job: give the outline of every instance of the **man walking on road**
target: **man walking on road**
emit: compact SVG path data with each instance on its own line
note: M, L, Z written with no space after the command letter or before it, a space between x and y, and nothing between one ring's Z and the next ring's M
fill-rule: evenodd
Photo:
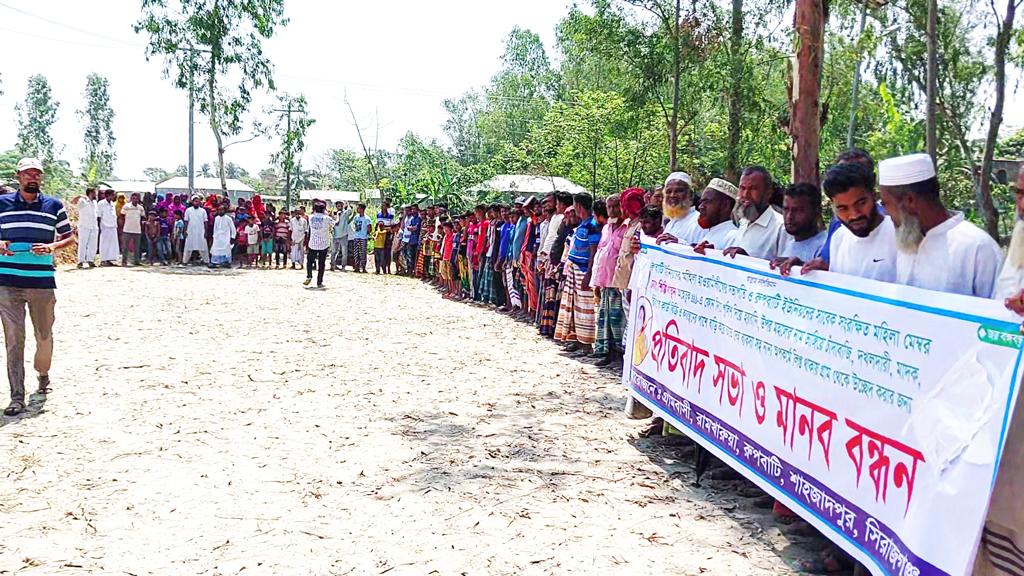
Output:
M313 208L313 213L309 219L309 233L306 238L307 258L307 276L303 284L308 286L311 282L314 263L317 267L317 288L324 288L323 280L328 252L331 245L331 228L334 223L332 218L326 214L326 202L315 202Z
M52 325L54 320L55 288L53 253L67 246L73 239L71 225L62 203L55 198L42 195L43 165L37 158L24 158L17 163L18 192L0 195L0 227L4 231L0 243L0 315L5 337L8 375L12 400L4 412L5 416L13 416L25 411L24 363L25 327L25 312L27 308L32 321L36 342L34 367L38 374L38 393L45 394L50 391L49 373L53 347Z

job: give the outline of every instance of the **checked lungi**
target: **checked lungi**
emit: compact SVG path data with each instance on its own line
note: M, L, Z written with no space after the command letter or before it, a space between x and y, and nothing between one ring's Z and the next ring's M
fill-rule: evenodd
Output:
M483 257L480 266L478 273L478 282L476 288L475 300L485 303L489 301L490 297L493 270L491 264L491 257Z
M606 354L611 350L619 349L623 337L624 321L624 312L622 304L622 293L619 289L611 288L605 288L601 290L596 329L595 354Z
M592 290L588 287L584 288L583 283L586 273L571 261L567 261L566 266L566 277L564 286L562 291L554 338L559 341L576 341L582 344L589 345L595 342L595 329L594 296Z

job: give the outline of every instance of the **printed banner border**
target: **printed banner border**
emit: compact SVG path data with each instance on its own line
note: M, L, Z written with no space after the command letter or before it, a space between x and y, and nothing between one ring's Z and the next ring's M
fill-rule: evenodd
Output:
M796 278L745 266L741 264L695 254L684 254L646 241L650 237L644 237L641 241L641 249L657 251L684 260L697 261L777 280L783 281L898 307L954 319L974 324L981 324L1000 328L1006 331L1021 333L1024 324L1002 320L998 320L957 311L953 311L928 305L909 302L862 292L829 284L825 284L802 278ZM1020 379L1020 368L1024 352L1024 344L1018 350L1002 423L991 484L994 488L998 473Z
M777 281L781 281L851 297L956 320L970 324L993 328L1014 334L1024 333L1021 323L982 316L860 291L831 284L825 284L803 278L795 278L742 264L704 255L685 253L654 244L652 238L644 236L641 240L641 252L656 251L684 261L700 262ZM743 460L722 447L713 439L708 437L692 423L688 423L675 416L668 408L634 387L631 383L635 373L637 377L647 380L675 396L668 388L626 363L622 376L629 392L673 423L677 423L708 448L717 454L738 463L761 483L807 512L817 524L824 526L826 532L836 534L864 560L870 561L884 574L893 574L892 570L884 567L875 556L850 536L839 530L798 498L793 497ZM1021 365L1024 360L1024 343L1017 349L1001 425L991 483L994 487L998 474L1021 377ZM915 559L940 573L945 573L916 555ZM648 270L644 286L649 282L650 274ZM978 526L978 538L981 534L983 524ZM713 413L697 407L709 415ZM787 463L791 468L800 469ZM911 551L903 544L904 550Z

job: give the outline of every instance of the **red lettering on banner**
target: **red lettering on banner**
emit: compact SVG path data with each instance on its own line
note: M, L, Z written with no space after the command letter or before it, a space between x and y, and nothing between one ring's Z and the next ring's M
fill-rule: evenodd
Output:
M720 356L714 355L716 373L713 379L713 386L719 389L719 396L720 406L724 401L724 397L728 396L729 404L734 407L739 403L739 415L742 416L744 389L745 371L734 363Z
M696 381L698 394L700 390L700 383L706 367L706 361L710 356L709 352L679 337L679 328L676 320L670 320L661 331L657 331L652 334L652 358L660 370L666 369L670 374L678 370L682 373L682 386L687 389L691 379Z
M764 382L759 381L753 384L752 384L754 400L754 411L755 417L759 425L764 423L766 415L766 386Z
M815 438L822 449L827 469L830 468L830 448L834 421L838 420L836 413L798 396L795 390L791 392L775 386L775 391L779 407L776 416L776 424L783 432L783 443L793 448L796 435L808 437L808 460L812 457Z
M883 502L887 502L887 490L889 482L889 473L892 462L890 455L897 460L892 472L893 482L897 488L907 487L907 499L905 509L906 515L912 496L918 463L925 461L923 454L919 451L893 439L872 431L846 418L846 425L857 433L846 444L847 452L856 469L858 488L865 461L863 446L867 445L867 458L872 460L867 469L874 485L876 503L880 496ZM885 454L887 448L893 449L896 453Z

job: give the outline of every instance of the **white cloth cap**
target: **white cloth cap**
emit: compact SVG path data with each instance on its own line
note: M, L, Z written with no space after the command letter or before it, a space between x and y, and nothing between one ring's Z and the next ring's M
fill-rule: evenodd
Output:
M35 169L41 172L44 170L42 163L38 158L26 157L19 160L16 168L16 172L20 172L31 169Z
M734 200L738 199L738 190L736 186L726 180L719 178L713 178L707 187L723 194Z
M668 176L665 182L665 186L668 186L669 182L676 181L680 181L685 182L688 186L692 186L692 181L691 177L687 174L683 172L674 172Z
M879 186L901 186L926 181L936 176L935 167L931 157L924 153L918 153L888 159L881 161L878 166L879 180Z

